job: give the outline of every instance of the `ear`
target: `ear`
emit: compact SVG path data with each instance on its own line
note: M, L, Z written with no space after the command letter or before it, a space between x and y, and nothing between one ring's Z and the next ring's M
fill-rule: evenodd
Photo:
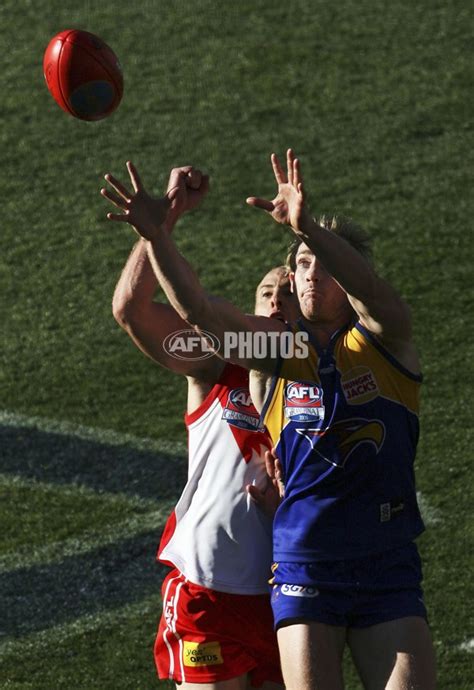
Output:
M295 273L292 271L290 271L288 275L290 283L290 289L292 294L294 294L296 293L295 282Z

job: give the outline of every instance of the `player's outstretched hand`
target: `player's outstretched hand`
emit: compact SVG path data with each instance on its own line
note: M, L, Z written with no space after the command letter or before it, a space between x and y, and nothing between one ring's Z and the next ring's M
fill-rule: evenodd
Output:
M108 213L107 218L113 221L126 222L133 226L137 233L145 239L152 240L165 222L173 200L172 194L155 200L145 191L136 167L128 160L127 167L134 192L132 193L118 180L114 176L107 174L103 177L114 191L105 188L101 188L101 194L119 209L123 213Z
M101 194L123 212L119 213L108 213L107 218L113 221L126 222L133 226L137 233L145 239L152 240L164 225L170 231L181 214L196 207L207 192L209 187L208 177L191 166L173 169L170 175L167 192L164 197L156 199L150 196L145 189L135 166L128 160L127 166L134 193L130 193L128 189L118 180L110 174L105 174L105 179L114 191L105 188L101 188Z
M274 447L272 450L265 453L265 463L267 474L267 485L264 490L260 490L254 485L247 486L247 491L259 508L268 516L273 517L284 495L284 487L282 466L277 456Z
M299 161L295 156L291 148L287 150L287 169L285 173L276 154L271 154L271 162L278 187L276 196L272 201L257 197L250 197L246 200L249 205L261 208L269 213L277 223L290 225L296 232L304 232L305 223L312 220L308 210L305 205L305 194Z

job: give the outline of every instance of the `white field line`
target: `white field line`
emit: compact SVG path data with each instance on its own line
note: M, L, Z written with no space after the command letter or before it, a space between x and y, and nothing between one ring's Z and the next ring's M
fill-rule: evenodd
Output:
M13 552L0 555L0 571L13 570L59 561L68 556L78 555L132 536L144 531L156 529L158 539L158 532L164 525L166 519L173 508L175 501L158 502L128 495L95 491L84 486L45 483L4 474L0 478L0 484L44 488L53 491L61 491L64 496L85 495L104 500L116 506L122 505L125 500L128 505L146 511L99 529L93 529L71 538L37 547L25 546ZM6 425L17 428L37 429L44 432L91 441L111 446L125 446L157 453L165 453L181 457L187 454L186 444L138 437L109 430L98 429L75 424L67 421L54 420L14 413L0 409L0 425Z
M0 555L0 572L9 571L47 564L72 556L84 554L94 549L120 541L146 531L156 530L158 539L158 532L164 525L167 518L174 506L175 501L159 502L116 494L98 493L84 487L59 486L0 474L0 486L22 486L39 488L44 487L54 491L60 491L63 496L86 495L102 500L119 507L125 503L130 506L146 510L109 525L105 525L100 528L83 531L77 536L39 546L25 545L14 551Z
M119 433L113 430L100 429L74 424L68 421L52 420L44 418L13 413L5 410L0 410L0 425L6 425L21 428L35 428L47 433L53 433L65 436L71 436L112 446L131 446L139 450L146 450L180 456L187 456L187 447L184 441L177 442L173 441L153 439L144 437L137 437L132 435Z
M182 456L187 454L186 444L182 442L174 442L138 437L109 430L98 429L74 424L67 421L54 420L8 412L3 409L0 413L0 424L21 428L35 428L41 431L75 437L115 446L132 446L133 448ZM0 568L10 562L12 567L26 567L30 565L58 560L73 553L84 553L98 546L112 543L118 539L135 534L143 529L161 526L166 516L173 509L170 503L165 509L152 510L148 513L128 519L119 524L101 531L91 531L89 540L85 534L79 539L71 539L41 547L32 554L25 551L25 560L21 559L21 565L13 566L13 553L0 557ZM427 526L435 525L441 521L439 511L430 505L424 494L418 491L417 496L422 516ZM129 500L142 501L138 498ZM20 557L21 551L16 553Z
M118 492L112 492L98 491L83 484L76 484L72 483L60 484L22 477L0 472L0 486L10 488L42 489L48 492L60 494L64 498L69 498L81 497L93 499L103 502L115 507L121 507L125 506L133 508L151 511L160 506L159 502L153 499L145 498L139 496L135 494L126 494Z
M146 531L156 530L157 540L158 545L160 531L164 526L166 519L172 509L170 505L166 510L160 510L131 517L118 523L104 527L100 531L96 530L81 533L78 537L73 537L38 547L26 546L0 556L0 573L6 572L59 562L69 557L85 554L98 548L122 541Z
M161 612L161 599L158 593L148 597L137 603L124 605L116 609L102 611L96 614L88 614L80 617L71 622L65 623L30 634L17 639L7 639L2 643L0 638L0 656L4 657L11 653L17 655L20 651L26 655L30 651L63 644L72 638L82 635L105 626L118 623L132 617L140 616L151 620L155 619L157 623Z

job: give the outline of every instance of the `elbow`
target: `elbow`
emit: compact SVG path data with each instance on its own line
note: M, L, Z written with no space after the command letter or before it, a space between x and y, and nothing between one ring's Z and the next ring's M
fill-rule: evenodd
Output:
M132 337L136 333L140 333L146 325L153 321L153 315L152 302L143 302L126 296L114 295L112 302L112 310L113 316L118 325Z
M128 322L126 305L120 304L113 302L112 305L112 310L113 316L115 320L122 328L126 328L127 322Z
M114 296L112 303L112 312L115 320L123 329L128 330L129 327L136 315L136 308L132 302L120 296Z
M145 300L140 297L140 293L131 289L124 289L122 286L118 285L113 295L112 302L112 313L115 320L121 327L127 330L131 323L139 318L147 305Z

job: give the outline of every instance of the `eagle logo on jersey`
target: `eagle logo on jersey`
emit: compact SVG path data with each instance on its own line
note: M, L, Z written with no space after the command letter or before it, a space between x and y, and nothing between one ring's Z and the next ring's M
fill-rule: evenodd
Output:
M319 420L323 420L325 409L323 403L323 393L322 388L313 382L291 382L285 386L284 397L284 404L285 416L292 421L303 422Z
M311 447L321 459L336 467L343 468L352 452L363 443L371 443L375 448L377 454L381 450L385 437L385 425L379 420L369 420L357 418L353 418L337 422L326 429L296 428L295 431L309 442Z

